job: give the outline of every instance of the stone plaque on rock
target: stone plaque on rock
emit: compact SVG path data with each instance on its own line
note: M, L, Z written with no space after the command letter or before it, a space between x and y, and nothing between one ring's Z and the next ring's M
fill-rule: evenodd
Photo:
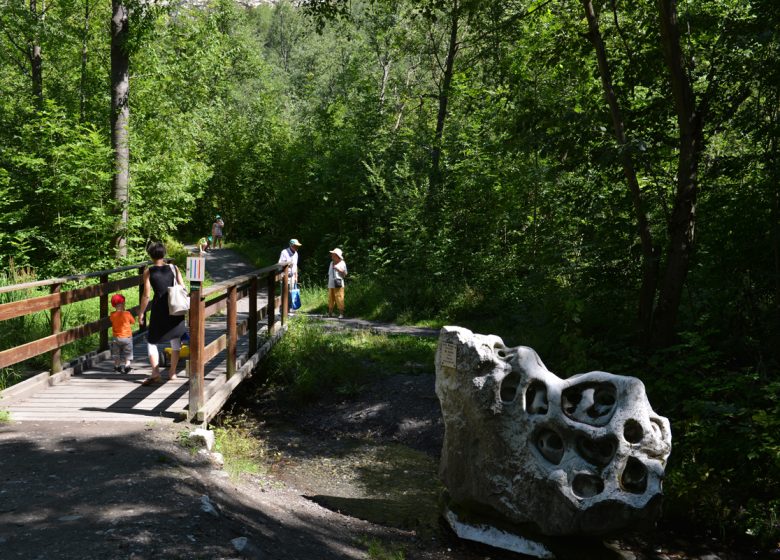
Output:
M457 348L455 344L444 342L442 341L440 351L440 362L443 367L456 368L457 364Z
M476 334L460 327L443 327L436 356L436 388L446 429L439 472L449 494L449 507L462 520L478 515L480 519L492 519L502 528L510 527L540 536L578 535L601 536L625 530L652 527L660 509L664 469L672 447L669 420L653 412L640 379L597 371L580 374L563 379L548 371L534 350L525 346L507 347L498 336ZM456 349L457 363L451 367L451 346Z

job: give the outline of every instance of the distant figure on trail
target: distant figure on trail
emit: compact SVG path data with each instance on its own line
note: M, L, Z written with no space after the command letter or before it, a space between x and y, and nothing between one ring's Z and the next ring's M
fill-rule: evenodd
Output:
M345 301L344 297L345 291L344 284L344 280L348 273L346 263L343 258L343 254L341 248L336 248L330 251L331 260L328 271L328 317L333 316L333 311L334 305L338 307L339 313L338 319L344 318Z
M212 226L213 245L215 249L217 248L221 249L223 242L223 234L224 222L221 218L220 215L216 215L215 221Z
M207 236L209 237L204 236L199 239L197 245L200 254L207 253L210 246L210 240L212 236Z
M115 372L127 374L132 370L131 363L134 357L133 352L132 325L136 322L131 313L125 310L125 297L121 294L117 293L112 296L111 301L111 305L116 309L110 315L110 319L112 326L112 332L113 338L111 344L111 352L113 359Z
M151 312L147 337L149 361L152 367L152 374L141 383L145 385L151 385L162 381L159 369L159 351L157 345L168 343L172 350L169 372L169 380L175 378L181 347L181 338L186 329L184 316L173 316L169 314L168 301L168 288L178 282L183 284L181 273L176 265L165 263L164 258L167 251L162 243L153 243L148 247L147 251L154 263L144 271L143 282L144 287L139 309L140 325L144 325L146 321L145 312L149 303L150 291L154 292L151 304Z

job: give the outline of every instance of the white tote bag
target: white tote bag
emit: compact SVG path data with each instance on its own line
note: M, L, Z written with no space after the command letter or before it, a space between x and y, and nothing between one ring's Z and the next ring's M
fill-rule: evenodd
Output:
M178 283L178 277L176 269L173 265L169 265L173 271L174 277L174 285L168 288L168 304L169 314L173 316L180 316L185 315L188 313L190 306L190 298L184 285Z

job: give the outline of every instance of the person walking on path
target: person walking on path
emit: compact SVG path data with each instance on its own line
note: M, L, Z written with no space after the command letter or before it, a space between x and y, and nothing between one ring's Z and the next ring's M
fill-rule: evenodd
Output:
M345 291L344 284L344 280L347 275L347 268L346 263L343 258L343 254L341 248L336 248L330 251L331 260L328 271L328 317L332 316L334 305L339 309L339 319L344 317L345 302L344 295Z
M131 313L125 310L125 297L121 294L117 293L112 296L111 301L111 305L116 309L110 315L110 319L112 326L112 332L113 338L111 344L111 352L114 362L114 370L118 373L128 374L132 369L131 364L134 357L133 352L132 325L136 322Z
M215 249L219 248L221 250L223 242L223 237L224 221L222 220L220 215L216 215L215 221L212 225L213 248Z
M293 286L298 283L298 248L303 245L295 238L290 239L288 247L282 250L277 264L284 265L289 264L288 273L288 282L290 290Z
M151 312L147 337L148 355L152 370L151 376L144 380L142 384L147 385L161 382L161 377L159 369L159 355L158 344L169 343L172 351L169 373L169 380L175 378L181 347L181 338L186 329L184 316L176 316L170 315L168 307L168 288L177 283L183 283L180 271L174 264L166 264L164 258L167 251L162 243L152 243L147 250L154 264L144 271L143 282L144 287L139 309L140 323L143 327L146 321L145 312L149 303L150 291L155 292L151 301Z

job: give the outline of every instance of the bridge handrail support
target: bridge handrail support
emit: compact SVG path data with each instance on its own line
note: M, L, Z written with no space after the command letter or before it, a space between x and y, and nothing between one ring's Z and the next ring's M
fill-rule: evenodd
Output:
M287 281L282 282L283 297L279 327L276 326L274 313L276 284L281 273L282 278L287 279L288 265L275 264L235 278L215 284L204 289L198 284L192 284L190 295L189 327L190 331L190 356L189 371L190 381L188 415L188 420L192 422L208 422L224 403L223 400L212 414L204 412L207 405L210 411L213 395L207 404L205 397L205 362L216 356L218 348L210 348L207 358L205 341L206 297L220 292L214 305L221 303L223 292L226 296L227 310L227 366L225 387L227 392L226 400L234 388L248 375L267 350L268 342L258 351L258 309L257 304L258 284L260 279L267 278L268 296L267 311L271 346L279 339L275 335L277 331L282 334L287 317L287 308L284 296L287 294ZM248 359L240 368L236 368L236 354L238 333L237 318L238 289L246 283L249 287L247 296L249 300L248 335ZM218 394L222 396L224 392L221 386Z

